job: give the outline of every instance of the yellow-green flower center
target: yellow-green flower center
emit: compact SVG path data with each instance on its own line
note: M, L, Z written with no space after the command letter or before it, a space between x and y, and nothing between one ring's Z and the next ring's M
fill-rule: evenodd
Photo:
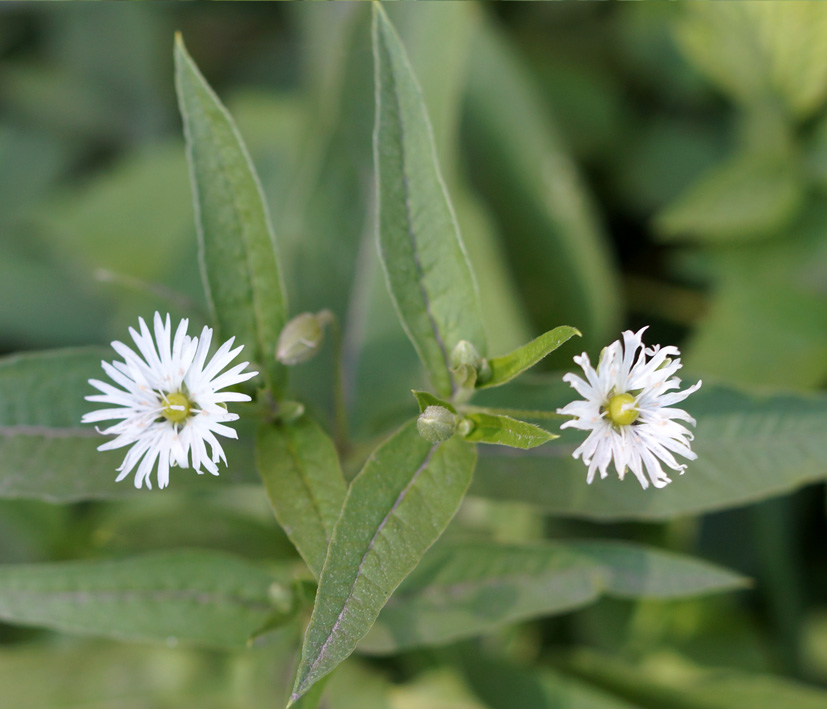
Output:
M635 397L627 393L612 396L609 401L606 410L608 416L614 424L624 426L632 424L638 418L639 413L634 406L635 402Z
M183 393L177 392L169 394L165 397L164 406L162 410L162 415L169 421L173 423L179 423L185 420L189 416L192 405L189 399Z

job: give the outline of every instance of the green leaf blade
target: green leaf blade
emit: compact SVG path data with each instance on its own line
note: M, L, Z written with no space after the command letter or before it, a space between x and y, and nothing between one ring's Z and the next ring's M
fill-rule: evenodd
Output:
M441 406L447 409L453 413L456 413L456 408L451 403L441 399L427 392L422 391L412 390L412 392L417 401L421 414L428 406Z
M419 436L413 422L405 426L374 453L351 484L331 542L319 585L315 607L307 630L293 693L294 701L348 656L368 631L393 591L417 564L424 553L437 539L457 510L469 484L476 459L475 448L456 437L438 446L432 446Z
M395 652L405 648L446 643L487 633L504 625L542 616L563 613L593 603L602 596L663 599L688 597L743 588L747 581L737 574L699 560L633 544L609 542L580 542L533 544L500 544L465 542L440 545L430 552L383 609L371 631L360 643L360 650L372 653Z
M522 449L530 449L541 445L557 437L557 436L535 425L500 414L480 413L470 413L465 417L474 423L474 429L464 437L466 441L502 445Z
M268 590L276 578L270 572L252 563L229 555L203 551L157 553L119 560L64 562L33 565L5 565L0 570L0 617L9 622L40 626L66 632L165 642L171 637L188 642L220 647L244 647L250 635L267 620L273 609L268 599Z
M374 5L373 34L376 87L376 123L374 137L374 155L377 178L379 247L389 288L404 327L440 396L450 396L454 387L450 371L450 354L459 340L468 340L484 355L486 342L476 285L459 232L456 219L439 169L431 126L419 87L399 38L380 5Z
M259 430L256 448L257 466L275 516L310 568L316 578L320 576L329 543L345 497L346 486L333 443L316 422L305 416L292 425L263 424Z
M245 354L261 367L269 386L278 390L285 378L285 369L275 362L274 354L279 334L286 321L286 303L277 256L275 238L260 183L243 141L231 117L187 53L179 35L175 47L176 85L186 138L205 290L214 314L220 340L234 336L245 348Z
M488 360L492 373L489 379L482 383L477 384L477 389L489 388L502 385L513 379L523 372L532 367L575 335L580 336L579 330L568 326L560 326L539 336L530 342L506 355Z
M818 394L757 396L721 387L705 386L681 405L697 422L692 448L699 458L690 462L684 475L675 475L671 484L660 490L643 490L633 479L619 480L612 466L608 478L586 485L586 467L570 455L583 438L583 433L564 431L560 438L527 455L517 455L505 448L487 447L481 456L471 493L495 499L526 502L555 515L605 520L662 520L725 509L762 500L825 478L823 455L827 441L827 397ZM536 403L553 409L571 399L571 395L551 385Z

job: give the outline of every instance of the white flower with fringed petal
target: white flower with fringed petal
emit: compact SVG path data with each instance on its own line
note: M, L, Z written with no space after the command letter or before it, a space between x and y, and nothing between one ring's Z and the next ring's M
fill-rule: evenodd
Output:
M636 333L628 330L622 334L623 341L615 341L602 351L597 367L593 368L586 352L573 359L583 369L586 379L570 373L563 377L583 398L558 409L557 413L575 417L561 426L590 432L587 438L573 453L574 458L581 458L588 467L587 483L592 483L598 470L602 479L607 477L609 464L613 462L621 481L629 468L645 490L650 481L659 489L672 482L661 464L682 474L687 466L676 461L675 454L692 461L697 458L690 445L694 435L680 421L695 425L695 421L686 411L672 406L684 400L701 386L700 382L682 391L678 390L682 381L673 375L682 367L679 350L673 346L646 348L642 342L644 328Z
M170 466L191 467L200 475L202 464L212 475L218 475L218 461L226 462L226 456L216 435L237 439L236 431L225 424L237 420L239 416L228 412L226 403L250 401L250 395L222 390L252 378L257 372L243 372L249 363L244 362L221 374L244 347L232 348L233 338L224 343L207 363L207 357L212 337L212 329L204 327L199 338L187 336L188 320L181 320L173 339L169 314L164 321L156 311L154 319L154 337L143 319L139 318L140 330L128 329L141 355L117 340L111 344L124 361L102 362L103 370L117 386L92 378L88 382L102 393L84 397L88 400L116 406L90 412L83 416L82 423L94 423L107 420L120 420L99 433L117 436L97 448L104 451L132 445L118 471L117 481L122 480L138 465L134 483L140 489L144 483L151 489L151 474L157 460L157 478L160 489L168 486Z

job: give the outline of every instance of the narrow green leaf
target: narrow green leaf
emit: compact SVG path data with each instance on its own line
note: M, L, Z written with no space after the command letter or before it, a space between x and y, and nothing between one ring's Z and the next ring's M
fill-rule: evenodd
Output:
M468 173L496 219L513 274L533 320L545 330L565 321L584 331L584 350L600 347L617 331L620 313L619 284L597 208L556 125L547 110L544 97L533 84L532 71L521 63L520 55L490 17L485 19L473 40L469 64L462 138L467 143Z
M0 358L0 498L28 498L62 503L87 499L102 499L140 494L129 481L115 482L117 468L123 460L124 450L98 452L97 447L107 440L91 427L80 424L83 414L100 406L83 400L85 396L96 392L88 383L89 378L102 377L101 359L111 359L112 351L97 349L67 349ZM225 447L232 468L210 481L219 485L243 480L243 466L234 467L244 449L234 442ZM207 481L188 470L180 470L172 477L171 488L184 489L190 485L202 485Z
M418 435L415 425L412 421L376 450L350 486L328 553L320 581L314 610L306 633L292 698L296 700L347 657L368 631L395 588L415 567L426 550L435 542L457 510L470 482L476 458L475 448L457 437L433 447Z
M346 487L335 448L331 440L315 421L307 415L290 425L263 424L259 430L256 449L257 466L265 487L270 503L278 521L307 563L316 578L320 576L329 543L345 497Z
M533 448L559 437L535 425L500 414L478 413L470 413L464 417L473 422L474 426L473 430L464 437L466 441L503 445L515 448L526 449Z
M179 34L175 47L176 84L186 137L205 290L213 311L220 340L233 336L246 348L245 353L264 374L269 386L277 389L283 382L286 370L275 362L274 354L279 334L286 320L286 305L276 251L275 239L262 189L244 143L229 113L209 86L188 54Z
M456 343L464 339L469 341L484 355L486 344L476 285L461 239L455 216L442 179L435 151L433 134L419 87L399 38L379 4L373 4L373 41L376 88L376 121L374 137L374 152L377 182L378 230L380 251L390 291L402 322L440 396L450 396L453 389L449 358Z
M564 326L560 326L536 338L530 342L506 355L494 358L488 360L492 373L491 377L483 383L477 383L477 389L499 386L513 379L523 372L532 367L575 335L579 336L582 334L575 328Z
M453 413L457 413L455 407L449 402L443 400L427 392L422 391L412 390L413 393L417 401L420 411L423 412L429 406L441 406L447 409Z
M611 467L609 477L587 486L585 465L570 456L585 434L566 430L559 439L527 455L517 455L505 448L486 448L480 458L472 494L533 504L553 514L609 520L629 519L660 520L743 505L771 497L826 477L823 452L827 447L827 395L802 395L752 396L729 389L705 386L681 405L698 421L692 448L699 458L690 462L684 476L674 475L672 484L660 490L642 490L634 479L619 480ZM545 401L541 397L534 403L554 408L565 403L556 384L548 386ZM574 398L571 392L563 396Z
M577 542L522 545L467 542L440 545L428 554L387 603L370 632L359 645L360 650L375 653L394 652L404 648L445 643L487 633L498 627L535 617L565 612L592 603L602 596L667 599L686 597L743 588L747 581L737 574L699 560L632 544L609 542Z
M264 624L273 611L267 592L277 577L262 567L229 555L203 551L157 553L120 560L66 562L32 565L7 565L0 567L0 617L8 622L45 627L66 632L134 639L166 641L170 638L213 646L244 647L251 633Z

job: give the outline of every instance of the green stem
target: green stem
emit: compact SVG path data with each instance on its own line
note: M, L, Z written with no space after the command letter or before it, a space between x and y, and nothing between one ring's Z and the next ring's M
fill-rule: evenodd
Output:
M539 420L560 419L570 418L569 416L550 411L532 410L526 410L506 408L473 406L461 406L461 412L466 413L484 413L509 416L514 418Z

